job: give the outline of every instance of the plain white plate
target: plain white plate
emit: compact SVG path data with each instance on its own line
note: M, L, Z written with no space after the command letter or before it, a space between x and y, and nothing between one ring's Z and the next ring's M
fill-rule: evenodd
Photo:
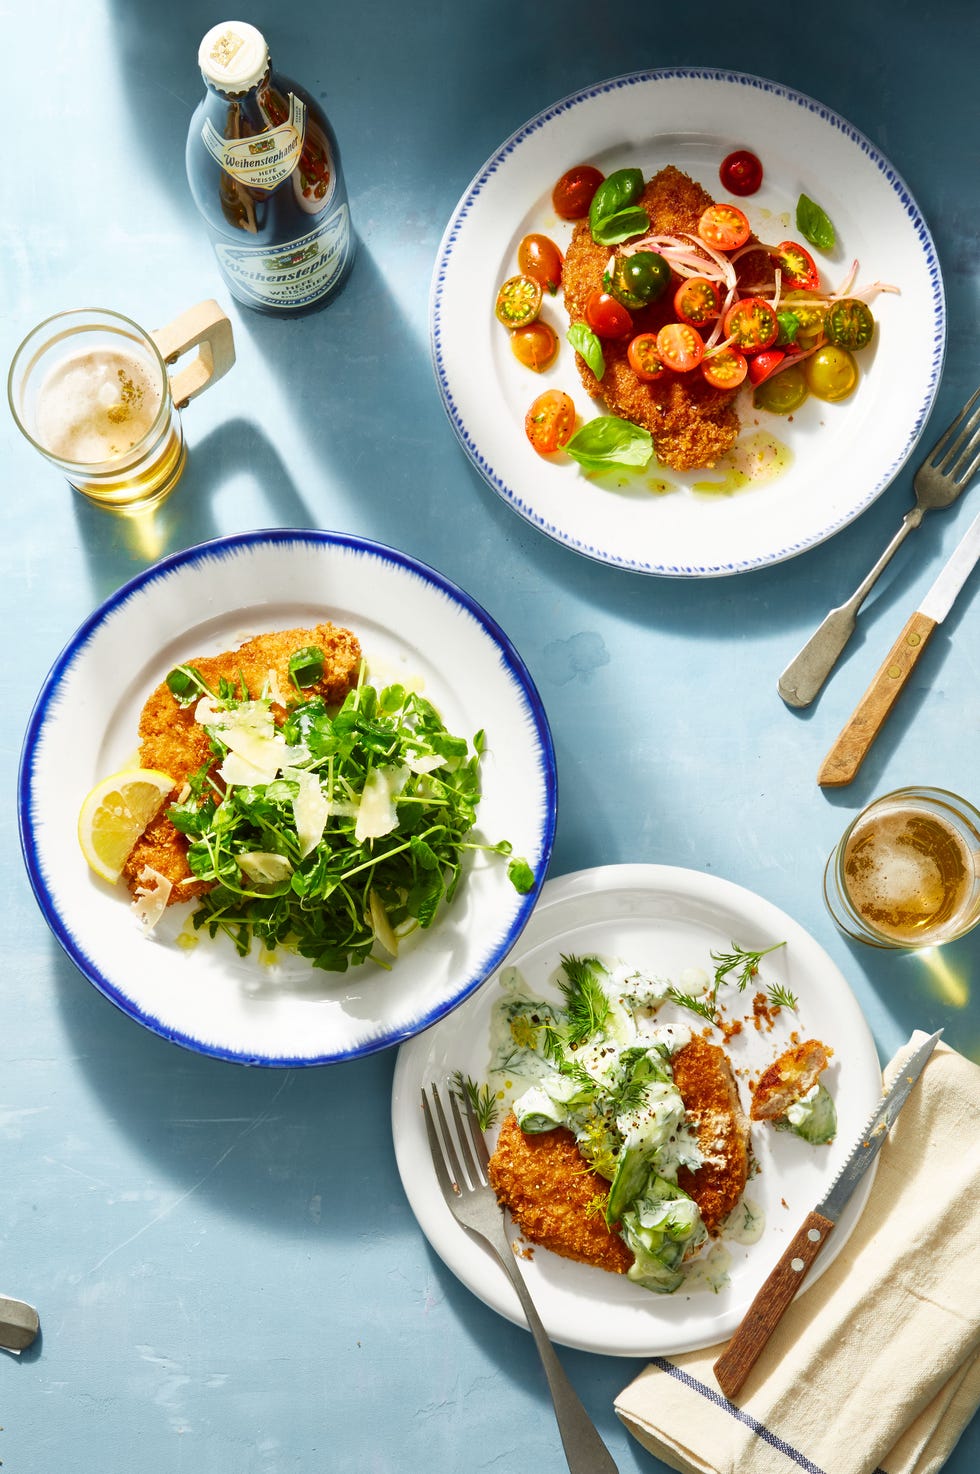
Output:
M430 295L430 335L436 378L448 416L465 450L488 483L526 520L565 545L602 562L650 574L703 577L737 573L784 560L818 544L848 524L888 486L913 450L932 408L945 355L945 307L941 270L929 231L904 181L876 146L836 113L804 95L758 77L725 71L674 69L617 77L565 98L527 122L489 158L461 198L440 244ZM880 280L900 287L900 295L879 296L873 306L879 325L875 346L861 354L862 381L851 399L832 406L810 398L791 420L752 410L750 393L742 394L744 437L761 425L791 452L790 464L777 478L730 495L698 493L693 483L722 479L719 472L677 473L652 465L632 478L589 480L568 457L541 458L528 444L523 427L525 412L538 393L555 386L571 392L581 420L606 411L584 393L565 334L567 321L561 301L547 301L542 314L555 327L562 345L555 366L539 376L518 364L492 309L499 283L517 271L517 244L530 231L544 232L564 249L572 228L553 213L550 191L562 172L589 161L605 172L636 165L648 176L671 162L699 181L714 198L723 198L718 172L724 156L737 147L756 152L766 171L760 192L738 201L760 238L774 244L796 236L795 209L801 191L822 205L836 226L838 245L832 256L816 252L826 281L839 285L855 257L860 263L858 286ZM665 495L652 489L659 480L674 488Z
M59 943L89 980L135 1021L198 1052L241 1062L280 1066L325 1063L373 1052L423 1029L462 1001L506 957L529 917L546 871L554 836L556 785L552 742L541 702L520 657L495 622L457 586L408 556L371 542L331 533L277 530L228 537L176 554L142 573L111 597L83 624L58 659L41 690L25 736L19 783L20 838L34 894ZM410 682L435 704L450 730L469 739L482 728L487 738L477 832L491 843L508 838L538 877L534 892L518 896L499 857L481 857L471 864L453 903L428 930L414 934L389 972L369 962L342 975L315 970L305 959L285 954L272 966L238 956L226 938L201 936L191 950L176 943L191 907L173 906L149 939L141 934L129 912L127 891L106 885L90 873L77 844L76 827L81 800L98 780L134 761L141 704L176 663L231 648L246 637L278 628L313 625L327 618L357 633L375 682Z
M547 989L562 952L621 958L645 972L676 979L687 966L713 970L709 952L729 949L732 940L754 950L785 940L787 945L762 960L761 982L782 984L798 995L798 1012L781 1011L771 1032L748 1026L727 1046L735 1071L754 1075L788 1046L791 1033L822 1039L835 1053L825 1078L836 1102L839 1127L835 1142L818 1148L766 1126L752 1126L753 1149L761 1170L749 1182L745 1197L765 1212L766 1229L755 1245L726 1244L732 1256L728 1285L716 1293L707 1288L681 1289L671 1296L654 1295L621 1277L538 1250L520 1263L545 1326L555 1341L589 1351L626 1356L669 1355L713 1344L731 1336L760 1285L807 1214L822 1197L881 1097L881 1074L875 1045L855 997L828 955L795 921L770 903L735 884L691 870L653 865L617 865L578 872L547 882L530 923L507 963L520 969L532 993ZM429 1242L453 1273L489 1306L518 1324L525 1324L517 1297L498 1263L457 1224L443 1200L432 1168L419 1097L423 1085L444 1083L458 1068L480 1083L487 1078L490 1014L500 993L499 974L485 983L458 1011L399 1049L393 1086L392 1115L396 1160L410 1205ZM813 1284L843 1247L862 1210L874 1176L870 1169L805 1283ZM730 1020L751 1012L751 989L727 1010ZM703 1026L693 1014L667 1006L661 1017ZM741 1074L743 1104L749 1105L745 1074Z

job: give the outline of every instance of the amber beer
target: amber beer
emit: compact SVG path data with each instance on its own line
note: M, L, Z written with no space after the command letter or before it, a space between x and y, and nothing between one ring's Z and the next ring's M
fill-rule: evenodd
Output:
M187 457L178 409L224 374L235 360L230 322L215 302L204 302L165 328L150 334L123 315L99 308L62 312L35 327L18 349L11 366L7 389L11 408L20 430L50 462L59 468L72 486L98 505L120 511L144 510L159 503L177 485ZM170 377L167 367L191 348L201 346L195 359Z
M853 937L884 947L917 948L940 944L965 934L980 918L980 814L956 795L937 789L905 789L878 799L859 815L848 828L828 864L825 888L829 907L839 925Z
M296 316L321 309L340 291L352 266L355 243L337 140L323 109L310 93L273 69L264 35L247 23L235 21L215 25L200 42L198 61L207 90L190 123L186 149L186 168L191 194L208 230L219 268L230 292L238 301L261 312L279 316Z

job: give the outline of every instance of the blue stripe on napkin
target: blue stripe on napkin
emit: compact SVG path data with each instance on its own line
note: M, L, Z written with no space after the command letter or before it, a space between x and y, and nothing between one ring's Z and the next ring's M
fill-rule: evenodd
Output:
M737 1420L744 1424L771 1446L778 1450L807 1474L826 1474L804 1454L787 1443L749 1414L730 1401L719 1391L703 1383L664 1358L654 1357L651 1363L662 1371L674 1377L686 1386L717 1406L724 1408ZM882 1469L876 1469L873 1474L886 1474Z

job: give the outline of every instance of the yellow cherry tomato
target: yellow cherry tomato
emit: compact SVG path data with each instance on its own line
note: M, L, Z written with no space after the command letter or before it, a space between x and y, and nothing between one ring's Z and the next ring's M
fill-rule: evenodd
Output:
M856 362L852 354L845 349L827 344L806 360L803 366L808 389L817 397L827 401L839 401L849 396L857 385L858 371Z

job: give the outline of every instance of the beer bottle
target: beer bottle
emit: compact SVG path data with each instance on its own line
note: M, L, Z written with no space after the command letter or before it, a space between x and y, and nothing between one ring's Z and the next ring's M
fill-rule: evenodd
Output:
M191 192L208 230L220 270L232 295L240 302L268 315L293 316L321 309L343 286L353 261L355 245L336 137L322 108L308 92L272 69L267 41L255 27L238 21L215 25L201 41L198 60L208 90L192 117L187 140L186 167Z

